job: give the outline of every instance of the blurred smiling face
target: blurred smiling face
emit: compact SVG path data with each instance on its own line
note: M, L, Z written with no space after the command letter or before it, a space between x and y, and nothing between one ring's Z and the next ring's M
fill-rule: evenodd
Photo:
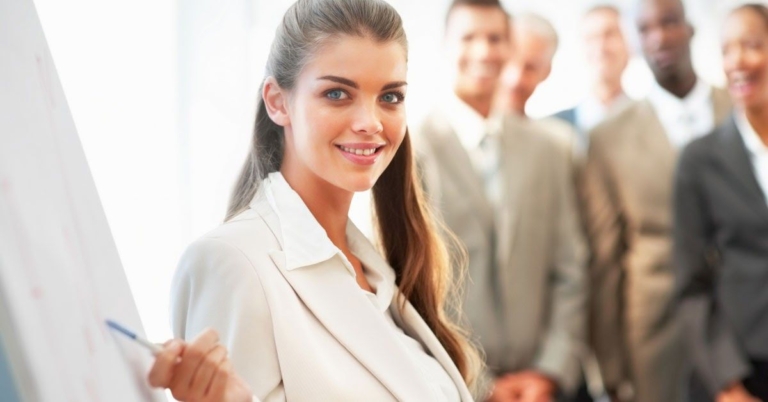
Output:
M508 23L507 15L500 9L494 7L461 5L456 7L451 11L446 24L445 41L449 56L453 61L456 75L454 85L455 92L462 98L468 97L475 98L492 97L496 88L498 78L509 55Z
M726 20L723 28L722 47L725 73L727 77L729 91L734 102L745 109L765 108L768 104L768 22L757 11L749 9L740 9L731 14Z
M523 27L517 24L513 30L514 55L504 69L500 84L501 91L510 109L520 114L524 114L525 105L536 89L550 74L552 65L552 59L555 51L553 43L545 37L534 32L529 28Z
M406 70L406 53L402 45L393 41L382 43L366 38L343 36L331 40L317 51L299 75L294 88L287 95L287 115L282 123L285 129L285 153L281 171L289 171L293 176L322 180L337 188L350 192L364 191L370 189L392 160L406 133L406 117L404 105Z
M615 11L608 9L600 9L587 14L582 21L585 51L588 62L600 79L610 80L620 78L628 63L629 53L621 27L620 15Z

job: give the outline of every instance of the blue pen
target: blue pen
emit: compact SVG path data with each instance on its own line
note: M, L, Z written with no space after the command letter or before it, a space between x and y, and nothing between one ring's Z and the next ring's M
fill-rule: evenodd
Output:
M162 350L162 347L154 343L148 341L137 335L131 331L111 320L107 319L106 322L109 327L126 336L132 339L141 345L147 348L155 355L159 354Z

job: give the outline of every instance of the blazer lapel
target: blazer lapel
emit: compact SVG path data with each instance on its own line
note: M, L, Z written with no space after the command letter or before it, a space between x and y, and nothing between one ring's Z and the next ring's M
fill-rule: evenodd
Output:
M400 304L398 299L400 294L396 293L392 301L390 310L396 323L400 326L407 335L414 339L418 340L441 365L453 381L459 392L462 401L469 402L474 400L461 374L451 358L433 332L411 304L409 301L405 303L402 313L399 308Z
M502 178L501 183L501 199L498 210L496 229L496 260L499 266L505 266L509 260L516 232L518 215L521 208L520 201L524 195L526 180L530 175L526 172L531 169L532 163L528 156L533 154L526 151L528 145L524 131L526 123L515 116L504 116L501 121L500 136L501 157L500 166Z
M432 143L435 152L435 156L441 160L440 166L448 176L453 178L461 187L467 189L465 194L472 199L485 224L489 226L493 224L493 211L492 206L486 195L483 180L476 172L469 155L460 141L458 135L442 116L434 116L431 120L431 129L435 135Z
M675 167L678 152L670 141L669 137L653 107L650 102L646 100L641 103L640 113L638 115L637 127L641 127L640 131L642 134L639 138L644 149L640 154L653 156L646 159L652 164L651 169L660 175L656 177L672 177ZM670 195L671 193L671 184L670 186Z
M720 138L722 147L721 151L716 154L720 156L722 164L741 186L749 197L753 200L753 204L758 205L761 212L763 213L767 212L765 197L755 175L749 154L744 143L741 135L733 118L731 116L722 126Z
M285 254L281 251L272 251L270 256L290 285L312 313L335 338L399 400L421 400L426 401L432 398L428 385L418 380L422 375L411 361L403 348L391 334L392 330L367 298L345 266L343 261L339 255L319 264L290 270L285 269Z

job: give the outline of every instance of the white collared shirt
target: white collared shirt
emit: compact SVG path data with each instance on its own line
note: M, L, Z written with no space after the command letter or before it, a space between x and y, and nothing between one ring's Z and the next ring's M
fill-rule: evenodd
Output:
M575 124L580 132L587 133L606 118L613 110L629 100L629 98L623 93L618 97L612 101L610 105L604 105L600 100L593 96L587 98L575 108Z
M365 236L348 220L346 233L349 249L360 261L363 266L365 278L375 292L370 292L360 289L392 329L392 333L409 353L411 359L423 374L423 380L431 386L435 401L460 401L459 392L454 382L438 361L431 356L420 342L406 335L393 319L390 309L396 289L394 271ZM323 262L337 255L341 258L350 274L356 278L356 272L344 254L332 242L325 231L300 197L285 180L280 172L269 174L262 184L262 188L272 209L277 213L280 223L287 270L298 269Z
M768 202L768 148L751 125L743 112L736 112L735 117L738 130L741 135L749 155L753 167L753 171L760 186L763 192L766 202Z
M444 104L445 116L468 154L475 170L484 181L487 197L493 202L498 202L501 190L500 177L496 173L499 167L500 157L499 120L492 118L485 118L460 99L454 92L446 96Z
M670 142L675 148L680 149L692 140L704 135L715 128L715 118L711 95L712 91L711 87L698 78L694 87L683 99L679 98L662 88L658 83L654 83L648 98L655 110L668 137Z

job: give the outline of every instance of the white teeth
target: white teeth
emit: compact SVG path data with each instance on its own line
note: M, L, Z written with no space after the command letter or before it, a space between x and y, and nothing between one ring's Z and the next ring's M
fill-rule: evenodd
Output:
M377 148L365 149L356 149L348 148L343 146L339 146L342 150L348 153L349 153L362 156L368 156L373 154L376 152Z

